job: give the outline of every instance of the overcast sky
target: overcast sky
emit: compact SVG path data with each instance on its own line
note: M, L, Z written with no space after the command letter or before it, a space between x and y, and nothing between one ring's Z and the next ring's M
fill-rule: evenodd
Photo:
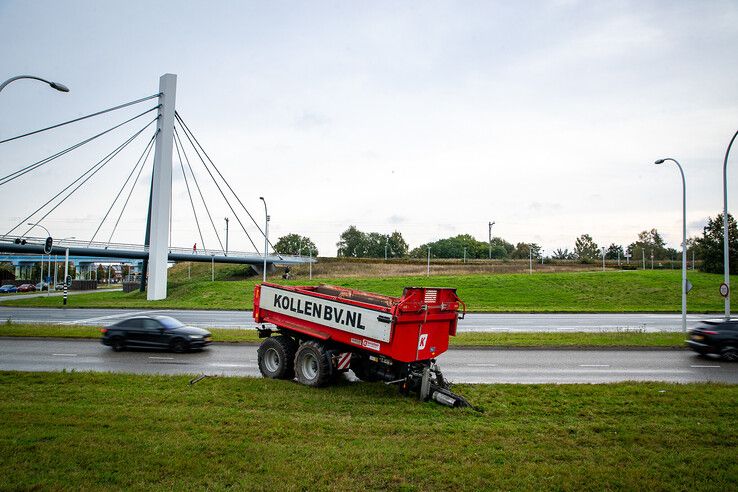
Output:
M681 233L681 179L675 165L654 166L654 159L673 156L683 164L687 181L688 235L699 234L707 218L722 210L722 162L726 147L738 124L738 2L576 2L350 2L104 2L0 1L2 80L18 74L33 74L62 82L72 89L65 95L34 81L17 81L0 93L0 140L157 92L160 74L177 73L177 109L259 222L263 221L262 194L270 206L272 239L293 232L312 237L323 255L334 255L340 233L352 224L365 231L401 232L411 246L465 232L486 241L488 221L496 221L492 233L512 242L538 242L546 250L572 248L576 237L589 232L598 244L629 244L642 229L659 228L671 247L678 247ZM146 123L142 121L2 187L1 235ZM154 130L148 131L42 223L56 236L91 237ZM5 175L155 105L154 101L52 132L0 145L0 174ZM175 160L173 244L190 247L199 240L179 165ZM143 243L147 196L145 170L113 241ZM219 232L231 216L230 249L254 250L201 168L195 168ZM218 244L202 206L198 209L207 247ZM738 199L738 169L733 158L729 189L734 205ZM109 218L96 238L107 240L113 225Z

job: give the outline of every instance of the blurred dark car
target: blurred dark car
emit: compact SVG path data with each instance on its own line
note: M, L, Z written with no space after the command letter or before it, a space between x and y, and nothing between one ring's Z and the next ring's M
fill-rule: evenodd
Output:
M0 288L0 293L13 293L17 292L17 288L15 285L9 284L5 284L7 285L2 285Z
M103 334L102 343L111 347L115 351L121 351L127 348L167 349L178 353L203 348L210 344L212 340L211 333L206 330L185 325L179 321L169 316L141 316L124 320L101 330Z
M738 320L731 320L717 319L703 321L697 326L687 331L689 338L685 341L689 347L696 352L702 355L716 354L728 361L738 361Z
M19 286L18 285L17 292L32 292L37 290L35 285L31 284L23 284Z

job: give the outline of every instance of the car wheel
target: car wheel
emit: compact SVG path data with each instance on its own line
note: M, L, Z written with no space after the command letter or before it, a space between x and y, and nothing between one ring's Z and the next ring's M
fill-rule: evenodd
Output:
M290 380L294 378L295 374L294 365L294 360L297 348L297 344L292 338L285 336L276 336L267 338L263 341L258 350L258 363L261 374L266 378Z
M118 352L125 350L125 342L123 338L119 336L115 336L111 341L111 347L113 351Z
M171 344L171 350L176 353L182 353L186 351L188 347L188 344L183 339L179 338L174 340Z
M725 360L730 362L734 362L738 361L738 348L732 346L728 346L723 348L721 352L721 357Z
M301 344L296 353L295 360L295 370L298 382L307 386L316 387L324 386L330 382L332 374L332 367L330 358L323 344L313 341L309 341Z

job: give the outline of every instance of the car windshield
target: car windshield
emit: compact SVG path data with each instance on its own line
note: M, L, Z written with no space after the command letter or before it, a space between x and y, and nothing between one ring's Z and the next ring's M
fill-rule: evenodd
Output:
M2 288L10 288L14 287L14 285L8 284L4 285L3 284Z
M171 317L165 316L160 316L155 318L167 329L173 329L185 326L183 323Z

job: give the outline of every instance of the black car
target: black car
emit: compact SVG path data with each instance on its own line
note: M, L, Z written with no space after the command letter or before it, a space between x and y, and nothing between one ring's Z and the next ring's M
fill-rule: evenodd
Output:
M730 320L719 319L703 321L697 326L687 331L689 338L686 342L691 349L703 355L714 354L719 355L726 360L731 361L738 361L738 320Z
M201 349L211 343L211 334L207 330L188 326L169 316L144 316L126 319L101 330L103 334L102 343L111 347L115 351L121 351L127 348L139 348L168 349L179 353L194 349Z

